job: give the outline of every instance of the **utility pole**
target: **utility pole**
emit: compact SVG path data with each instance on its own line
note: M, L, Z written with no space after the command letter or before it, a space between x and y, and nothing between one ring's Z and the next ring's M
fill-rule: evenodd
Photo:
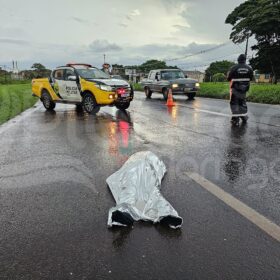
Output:
M245 55L247 61L248 47L249 35L247 35L247 39L246 44Z
M106 58L106 54L104 54L104 63L105 65Z

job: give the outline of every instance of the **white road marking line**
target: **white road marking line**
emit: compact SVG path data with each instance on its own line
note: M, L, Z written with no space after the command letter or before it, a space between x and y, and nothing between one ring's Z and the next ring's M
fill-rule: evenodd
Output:
M200 109L195 108L191 108L194 110L200 112L211 114L215 115L228 117L232 117L232 115L230 114L226 114L212 111Z
M191 107L182 105L180 104L176 104L179 106L188 108L198 112L201 112L215 115L229 117L234 117L232 116L237 117L245 116L248 114L237 114L239 115L226 114L213 111L212 111L201 109Z
M248 116L248 112L247 114L240 114L236 115L220 113L218 112L212 111L201 109L191 107L180 104L176 104L176 106L179 106L194 110L194 111L207 113L208 114L216 115L220 116L229 117L229 118L234 117ZM263 123L251 120L250 122L253 122L257 124L265 125L275 127L280 127L280 125L274 124ZM263 105L262 103L261 105ZM276 106L275 104L274 106Z
M226 114L213 111L206 110L194 108L192 108L196 111L202 112L210 114L213 114L221 116L232 117L240 117L249 115L247 113L243 114Z
M246 218L279 242L280 242L280 227L271 221L242 202L226 192L219 187L214 184L198 174L193 172L186 172L187 175L205 189L212 194L229 206Z

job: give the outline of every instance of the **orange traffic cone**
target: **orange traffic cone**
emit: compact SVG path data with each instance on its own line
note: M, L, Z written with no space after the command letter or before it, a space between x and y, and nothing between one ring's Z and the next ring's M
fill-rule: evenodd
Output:
M170 89L169 89L167 102L166 105L167 106L175 106L175 104L173 100L172 90Z

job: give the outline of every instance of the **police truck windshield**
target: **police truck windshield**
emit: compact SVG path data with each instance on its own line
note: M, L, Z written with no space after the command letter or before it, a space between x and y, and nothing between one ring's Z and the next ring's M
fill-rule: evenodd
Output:
M76 70L81 77L85 79L110 79L110 76L102 71L96 68L89 68L77 69L76 67Z

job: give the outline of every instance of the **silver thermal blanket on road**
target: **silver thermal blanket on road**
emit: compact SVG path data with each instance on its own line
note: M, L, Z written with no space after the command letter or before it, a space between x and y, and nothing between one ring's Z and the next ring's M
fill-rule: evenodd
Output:
M111 228L113 225L124 226L132 225L134 221L142 220L147 221L151 221L155 223L159 222L167 225L173 228L179 228L182 224L182 218L178 216L177 212L168 201L164 198L160 192L161 181L166 171L165 165L156 155L149 151L139 152L131 156L120 169L109 177L108 177L106 181L111 191L116 202L116 206L109 210L108 225Z

